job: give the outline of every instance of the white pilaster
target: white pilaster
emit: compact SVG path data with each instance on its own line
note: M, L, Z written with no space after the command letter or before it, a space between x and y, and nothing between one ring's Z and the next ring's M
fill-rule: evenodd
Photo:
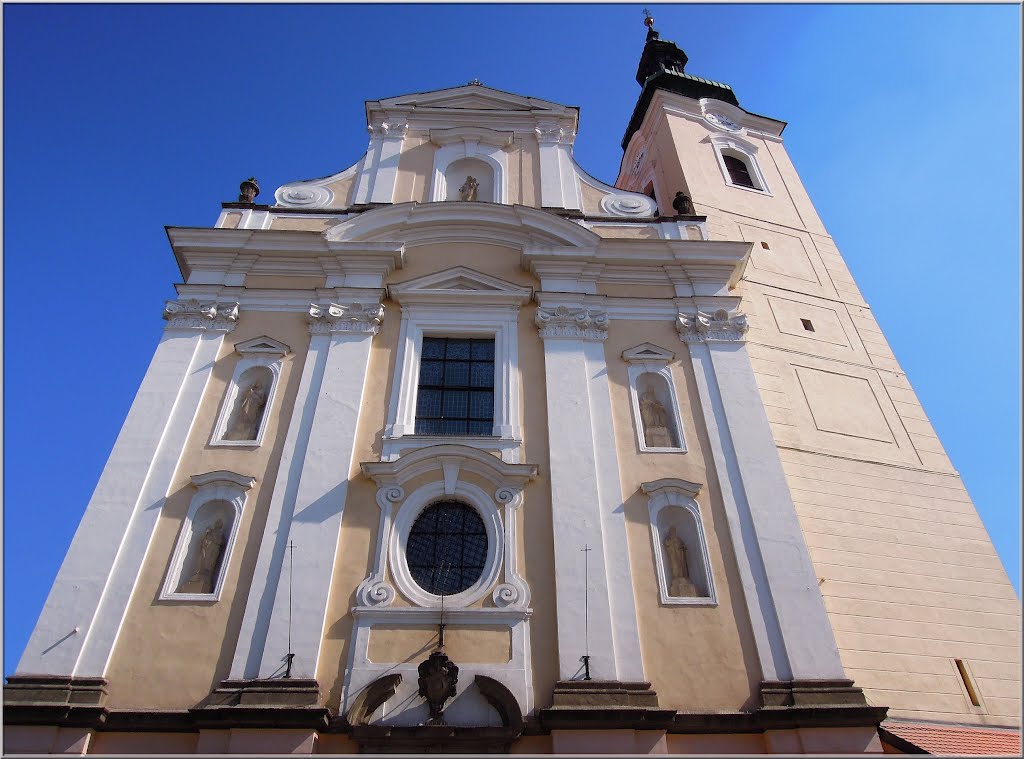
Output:
M589 647L591 676L596 680L644 681L633 591L629 572L620 570L629 564L620 480L603 343L607 335L608 318L604 312L579 306L539 307L536 322L544 339L555 561L556 600L560 680L582 678L581 658Z
M681 339L688 344L723 499L764 680L819 679L843 679L845 675L786 479L743 340L747 325L745 316L719 311L714 314L680 315L677 324Z
M408 127L406 121L394 120L370 125L371 140L358 176L354 198L356 204L373 203L393 203L401 147Z
M548 207L574 209L582 209L580 194L579 183L570 151L573 136L561 125L549 123L541 123L535 130L540 148L540 160L541 206Z
M103 676L182 451L226 333L232 329L238 317L238 305L169 300L164 310L167 326L102 473L18 667L18 672L88 676Z
M310 315L312 338L286 440L268 519L231 670L232 678L268 677L281 673L288 648L289 626L294 658L292 676L315 677L354 450L356 430L366 380L372 336L377 332L384 312L381 305L311 306ZM289 543L295 543L293 556L288 550Z

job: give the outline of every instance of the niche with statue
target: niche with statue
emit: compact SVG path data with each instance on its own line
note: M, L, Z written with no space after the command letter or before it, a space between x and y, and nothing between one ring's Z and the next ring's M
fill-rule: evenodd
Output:
M681 480L666 479L651 483L646 483L641 487L651 497L649 501L652 543L661 600L663 604L713 605L717 603L709 557L699 507L694 498L700 487Z
M246 494L255 482L255 478L224 470L192 476L191 481L196 490L182 525L160 597L163 600L189 600L214 601L219 599L246 498Z
M456 201L478 201L495 202L494 185L494 170L484 161L477 158L463 158L451 162L444 171L447 190L446 199Z
M232 379L228 384L219 415L209 444L216 446L231 446L254 447L260 445L265 433L281 371L282 361L290 352L289 347L271 338L264 336L236 344L235 350L241 357L235 366Z

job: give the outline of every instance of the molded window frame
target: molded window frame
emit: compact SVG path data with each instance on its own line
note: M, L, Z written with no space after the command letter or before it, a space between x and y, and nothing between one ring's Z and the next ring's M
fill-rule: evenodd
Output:
M443 501L457 501L475 509L483 522L487 536L487 552L481 576L469 587L459 593L444 596L444 608L466 608L487 595L497 584L505 553L502 519L492 498L478 486L464 481L456 482L454 488L442 481L436 481L424 485L409 494L397 511L389 538L388 555L390 573L398 591L411 602L421 607L440 608L442 597L424 589L413 578L408 565L406 553L409 534L417 518L430 506Z
M159 598L165 601L219 601L222 593L239 530L242 515L248 492L257 478L223 470L219 470L205 474L191 476L191 483L198 489L191 500L188 511L182 525ZM205 505L218 501L226 502L233 508L233 515L218 570L218 576L211 593L184 593L176 591L182 580L184 564L195 534L196 517Z
M695 499L702 485L674 478L667 478L652 482L642 483L641 488L648 496L649 522L661 604L669 606L705 606L716 607L718 603L713 574L699 505ZM670 583L663 553L665 536L659 523L661 512L666 509L680 509L685 518L692 520L699 545L687 547L690 552L700 552L698 557L693 563L703 574L703 579L708 593L707 597L685 597L669 595Z
M711 134L710 140L715 152L716 159L727 186L764 195L772 196L756 156L758 148L755 144L741 138L734 134ZM746 166L751 179L755 186L749 187L734 182L724 160L724 155L729 155L742 161Z
M532 291L462 267L459 267L388 288L391 296L401 304L402 314L396 359L383 438L382 461L393 461L406 449L451 443L459 443L485 450L498 451L505 463L519 463L523 439L520 389L521 377L518 350L519 313L521 304L529 300ZM490 338L495 341L494 376L494 422L491 436L453 435L418 435L415 431L423 337ZM468 289L451 289L453 281Z
M236 364L222 401L220 410L208 444L213 447L232 447L255 448L261 447L272 411L279 384L284 357L290 353L290 347L265 335L235 344L235 351L242 357ZM271 373L271 385L267 392L267 397L257 435L254 440L229 440L224 437L241 388L240 381L244 374L251 369L257 367L266 367Z

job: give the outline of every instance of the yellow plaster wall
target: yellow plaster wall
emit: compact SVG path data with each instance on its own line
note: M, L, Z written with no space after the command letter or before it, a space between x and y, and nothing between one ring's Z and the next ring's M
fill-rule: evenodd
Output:
M219 226L221 228L228 228L233 229L237 228L242 216L241 212L227 212L224 216Z
M437 147L430 142L427 133L417 134L409 133L403 142L395 188L394 202L399 203L412 201L425 202L429 200L434 157Z
M369 650L369 661L376 663L410 663L422 661L436 647L438 636L438 625L376 625L370 633ZM508 663L511 659L511 631L509 627L493 626L462 626L448 624L445 630L445 653L453 660L461 664L488 663Z
M319 218L285 217L273 216L270 228L273 230L285 230L314 231L321 232L337 224L338 222L337 218Z
M617 448L625 503L630 560L646 675L659 695L660 707L684 710L737 709L749 705L759 679L759 670L714 465L707 453L709 444L701 413L693 372L686 345L680 342L671 322L634 322L615 320L605 345ZM647 498L640 488L642 483L671 477L704 484L698 498L718 599L717 607L664 606L660 604ZM620 357L623 351L649 341L677 354L670 366L679 402L687 453L640 453L628 386L628 364Z
M340 179L324 186L332 191L334 198L332 206L336 208L347 208L352 205L352 196L358 176L358 172L353 172L351 176Z
M228 333L182 455L175 477L162 511L108 668L109 707L120 708L182 709L196 705L222 678L227 677L267 515L271 494L309 340L308 327L301 314L248 312L243 315L234 331ZM195 491L190 476L223 469L258 478L247 496L232 557L223 571L227 572L220 601L163 601L158 599L182 524ZM208 445L226 389L240 356L234 352L234 344L265 335L289 345L293 352L283 360L280 384L267 420L266 441L260 448L216 448Z
M530 585L532 594L531 644L538 709L548 705L557 675L557 663L554 591L550 579L554 573L550 494L547 470L546 400L543 365L543 346L533 322L535 305L523 305L519 322L519 359L523 371L522 402L525 429L524 462L537 464L541 473L524 491L524 504L519 510L518 548L523 573ZM376 486L355 467L352 471L341 532L339 558L334 570L326 633L317 675L328 705L339 705L345 669L348 665L352 620L349 610L356 604L355 589L371 570L378 539L379 509L375 501ZM356 461L379 461L395 363L401 312L400 304L386 299L384 325L373 342L367 387L381 390L366 393L357 433ZM390 282L404 281L456 266L466 266L522 286L536 286L536 281L520 267L520 250L494 245L454 244L429 244L407 248L405 267L391 276ZM371 633L371 645L384 646L383 650L409 653L424 645L424 631L414 627L390 631L381 636L379 629ZM493 632L484 631L479 639L470 628L446 627L446 642L465 636L471 651L487 649L487 661L494 660ZM408 483L406 493L429 481L436 481L436 475L425 475ZM409 605L399 592L395 606ZM488 596L478 602L478 606L493 604Z

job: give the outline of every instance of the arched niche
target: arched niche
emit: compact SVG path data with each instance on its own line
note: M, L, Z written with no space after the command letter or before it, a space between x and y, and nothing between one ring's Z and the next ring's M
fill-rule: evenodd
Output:
M642 489L649 497L649 509L652 544L661 603L665 605L717 605L717 599L700 509L695 497L702 486L672 477L641 485Z
M236 539L247 492L255 482L255 478L220 470L192 477L192 484L197 488L182 526L161 595L162 600L190 600L217 601L220 596Z
M467 157L456 160L450 163L445 170L446 200L461 200L461 189L467 181L468 177L473 177L477 183L476 201L496 202L494 190L494 171L486 162L478 158L471 158Z

